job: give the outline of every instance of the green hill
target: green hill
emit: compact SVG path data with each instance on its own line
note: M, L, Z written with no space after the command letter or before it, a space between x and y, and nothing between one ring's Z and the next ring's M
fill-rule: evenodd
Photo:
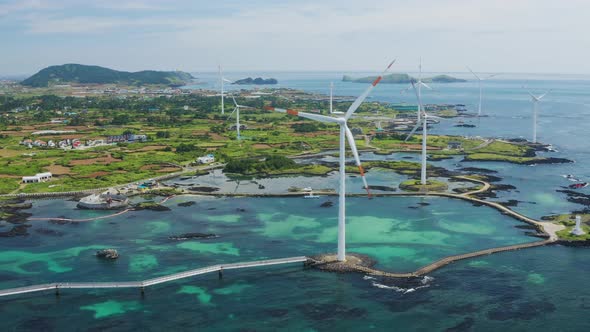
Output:
M136 72L129 72L113 70L105 67L74 64L64 64L66 65L52 66L43 69L34 75L21 82L22 85L34 87L46 87L52 84L81 83L84 84L116 84L139 85L146 85L150 84L159 85L182 85L194 78L191 74L184 72L176 71L172 72L154 71L149 70Z
M407 74L391 74L387 75L384 75L380 83L399 84L403 84L417 81L417 79ZM426 83L432 82L441 83L467 82L465 80L456 78L446 75L440 75L429 78L425 78L421 80ZM373 76L358 78L354 78L348 75L344 75L342 81L348 82L359 83L370 83L374 81L378 76Z

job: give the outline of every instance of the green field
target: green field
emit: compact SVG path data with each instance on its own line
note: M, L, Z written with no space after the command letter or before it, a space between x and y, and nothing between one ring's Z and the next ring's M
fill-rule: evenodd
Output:
M112 186L142 180L177 171L194 163L197 157L210 153L214 154L217 162L226 163L238 160L263 159L269 156L294 156L338 148L338 127L262 110L267 105L305 110L328 108L327 101L297 99L290 101L271 95L255 99L238 98L238 102L255 108L241 113L241 124L248 126L241 131L242 141L236 140L236 132L230 129L235 119L220 115L219 98L191 94L171 97L91 97L77 98L57 95L64 91L42 88L0 97L0 182L0 193L70 191ZM428 138L429 153L436 159L456 155L464 155L467 160L498 160L518 163L532 160L534 154L528 146L496 141L486 146L484 139L467 139L462 137L433 135ZM419 152L421 139L417 135L406 143L404 133L375 133L375 123L364 119L365 115L395 117L401 113L388 104L372 102L363 104L357 112L358 116L350 120L349 126L375 136L368 145L361 134L355 138L359 149L370 148L381 154L399 151ZM79 150L67 150L43 147L28 148L18 143L26 139L58 142L67 138L76 138L82 141L99 139L122 134L148 135L147 143L122 143ZM243 171L241 175L273 175L296 174L323 175L333 169L326 166L283 165L279 168ZM400 162L365 162L365 168L379 167L410 175L417 175L419 164ZM55 179L46 183L20 185L20 177L51 170ZM74 133L51 135L32 135L38 130L74 130ZM455 150L446 149L449 141L460 142L463 148ZM345 111L351 102L335 102L336 110ZM66 123L51 123L51 119L60 119ZM452 116L451 111L442 111L443 115ZM357 172L356 167L348 167L350 171ZM429 174L437 170L429 166Z

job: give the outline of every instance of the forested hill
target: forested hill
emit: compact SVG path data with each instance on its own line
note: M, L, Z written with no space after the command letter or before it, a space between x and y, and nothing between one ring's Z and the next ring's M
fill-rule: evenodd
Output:
M34 75L21 82L22 85L34 87L46 87L52 84L80 83L85 84L103 84L154 85L182 85L194 78L191 74L185 72L175 71L170 72L146 70L147 71L131 72L119 71L103 67L77 64L64 64L66 65L51 66L43 69Z

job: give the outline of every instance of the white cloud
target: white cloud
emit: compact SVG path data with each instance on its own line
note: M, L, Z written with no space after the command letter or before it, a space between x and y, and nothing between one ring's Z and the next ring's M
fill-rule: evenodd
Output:
M324 70L347 69L377 69L395 55L399 56L401 69L414 68L419 55L425 58L425 69L445 71L462 70L467 62L482 71L574 71L576 62L585 63L590 54L590 42L582 33L590 28L586 17L590 10L590 3L580 0L557 2L550 0L415 0L367 0L362 2L351 0L240 3L236 1L195 4L191 1L160 2L144 0L128 1L108 1L95 4L113 15L94 16L89 8L76 10L74 14L35 12L45 5L40 1L30 1L19 10L31 13L24 16L25 38L66 35L92 38L98 35L128 42L125 56L140 58L144 62L128 61L144 68L165 64L192 69L214 68L217 62L223 62L228 69L309 69ZM112 52L114 46L107 43L95 45L95 58L105 59L106 52ZM564 49L568 50L567 61L557 61L563 56ZM148 59L144 57L145 51L152 56ZM70 0L61 0L62 5ZM581 68L589 73L590 68Z
M14 1L8 1L4 3L0 3L0 17L9 15L14 14L20 12L34 10L39 10L53 8L53 6L44 1L38 0L18 0Z

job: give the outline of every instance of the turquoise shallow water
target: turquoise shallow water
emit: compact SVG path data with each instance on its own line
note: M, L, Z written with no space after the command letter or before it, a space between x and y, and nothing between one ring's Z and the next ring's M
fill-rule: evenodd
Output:
M46 222L34 222L27 237L6 239L1 242L0 272L2 288L54 281L137 280L212 264L333 252L336 245L336 207L324 208L318 206L329 198L310 200L299 198L215 198L183 196L169 200L166 204L173 210L168 212L138 211L113 218L88 223L57 225ZM136 290L110 291L65 291L58 299L49 294L7 298L0 300L0 318L9 329L20 330L67 329L69 319L75 319L77 326L106 330L193 328L209 330L237 330L245 327L260 330L286 329L299 330L343 327L361 329L368 327L365 319L370 318L377 330L386 326L383 314L390 304L375 302L375 295L381 293L399 296L412 287L421 293L433 284L428 278L410 283L363 279L363 275L341 275L302 269L300 264L292 266L226 272L223 280L218 280L215 274L151 288L143 299ZM444 256L495 246L536 240L515 227L520 224L488 207L476 207L464 201L441 198L348 198L348 250L367 254L377 259L381 268L396 271L410 271ZM35 201L31 212L36 216L84 217L103 213L71 209L74 201ZM174 241L167 237L188 232L216 233L220 238L206 240ZM93 256L94 250L114 246L122 255L115 262L103 262ZM197 204L183 208L177 204L191 200ZM383 313L373 313L376 307Z
M222 281L211 275L149 288L144 298L136 290L96 291L67 290L58 299L50 293L0 299L0 326L6 331L80 330L121 331L137 330L272 331L278 330L307 331L415 330L422 331L586 331L590 327L585 317L590 307L590 292L586 286L590 267L590 249L551 246L504 253L453 263L420 280L372 280L357 274L334 274L302 269L301 265L226 272ZM335 250L335 207L326 209L316 207L322 202L297 199L213 199L181 198L168 202L172 212L138 212L87 224L56 225L35 221L26 238L0 238L0 288L50 281L127 280L140 279L223 262L302 255ZM409 271L446 255L494 246L535 240L514 226L521 225L487 207L475 207L465 202L440 199L401 198L368 200L359 198L349 200L349 249L375 256L384 270ZM454 159L432 163L453 169L472 166L496 170L505 183L516 185L517 189L498 192L497 200L515 199L521 201L514 209L536 218L551 213L566 213L583 207L566 201L564 195L555 191L569 184L560 174L573 174L587 182L590 176L588 145L590 133L582 127L590 115L589 81L548 77L530 80L527 84L535 92L556 88L542 103L538 129L541 141L552 144L560 151L546 155L574 159L575 164L524 166L496 163L464 163ZM476 120L468 118L443 122L432 130L436 133L527 138L530 134L530 102L520 87L527 77L510 77L486 82L483 118ZM438 93L424 93L425 102L465 103L473 111L478 91L474 82L437 86ZM329 81L339 81L340 73L293 74L275 75L284 86L326 93ZM34 201L33 215L81 218L105 213L74 210L75 201ZM336 188L336 176L304 177L281 179L255 179L271 191L283 192L291 185ZM400 85L381 86L370 96L373 100L414 103L410 94L399 95ZM258 191L257 183L241 182L239 186L214 173L196 181L238 191ZM221 236L213 240L174 242L168 236L187 232L213 232ZM371 184L394 186L406 177L373 170L368 173ZM100 262L93 255L96 248L116 247L123 255L115 262ZM336 95L357 95L366 85L336 82ZM348 191L362 192L359 178L349 177ZM375 156L365 152L363 159L397 159L414 155ZM477 125L470 129L453 127L460 120ZM197 200L193 207L176 207L178 201Z
M168 212L136 211L112 218L92 222L58 225L47 222L34 222L28 230L30 236L4 239L0 243L3 253L0 257L0 272L3 276L0 286L4 288L53 281L133 280L144 279L177 271L217 264L260 259L310 255L335 251L337 232L337 207L320 207L321 204L336 197L323 197L317 200L297 198L216 198L189 196L172 198L165 204L173 210ZM533 241L537 239L523 235L525 230L514 227L520 223L488 207L475 207L464 201L441 198L404 197L367 199L361 197L347 199L347 234L348 250L366 254L377 259L379 268L400 272L412 271L445 256L498 246ZM98 213L70 209L75 202L63 201L35 201L31 212L36 216L86 217ZM168 239L172 236L191 232L212 233L220 237L213 239L181 241ZM99 248L116 248L122 256L114 262L99 261L93 254ZM194 200L194 206L182 207L177 204Z
M117 331L136 330L159 331L172 329L214 331L274 330L309 331L340 330L349 331L370 330L381 331L385 330L452 331L553 331L583 331L588 329L587 320L579 316L587 311L590 304L590 291L584 286L590 269L586 263L590 257L590 250L552 246L488 256L470 261L458 262L432 274L427 286L410 293L406 289L424 286L421 282L408 283L400 280L367 280L361 275L353 274L341 275L302 269L298 266L226 273L221 281L215 275L203 276L181 282L149 288L144 297L135 290L89 292L72 290L64 291L58 299L51 294L5 299L0 302L0 310L3 328L8 331L70 330L71 326L83 326L85 330ZM563 278L564 271L568 271L569 277Z

